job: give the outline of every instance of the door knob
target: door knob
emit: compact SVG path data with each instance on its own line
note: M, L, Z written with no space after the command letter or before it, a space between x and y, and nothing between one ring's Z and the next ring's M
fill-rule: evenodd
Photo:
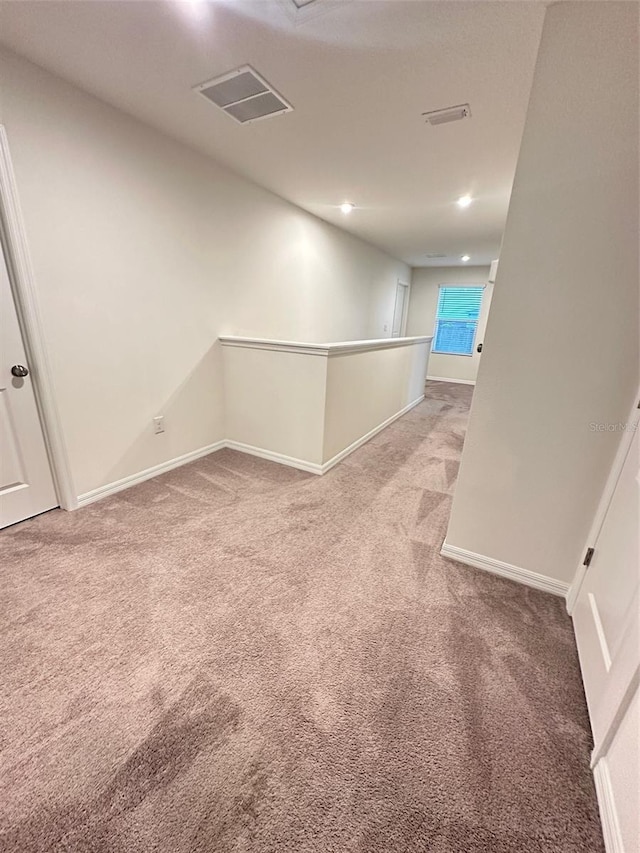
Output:
M28 368L22 365L14 365L11 369L11 373L14 377L21 378L28 376L29 372Z
M483 344L481 343L480 342L477 346L477 352L480 353L481 353L483 348Z

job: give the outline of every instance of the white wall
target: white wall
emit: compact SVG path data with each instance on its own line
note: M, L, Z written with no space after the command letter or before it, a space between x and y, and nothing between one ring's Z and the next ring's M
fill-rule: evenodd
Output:
M328 361L326 399L326 411L323 462L327 462L352 444L387 420L423 398L431 341L388 349L381 349L353 354L332 356Z
M589 424L625 422L639 383L638 194L638 4L566 2L548 6L501 253L491 310L447 537L448 544L563 581L570 581L582 557L582 549L621 434L593 431Z
M316 341L371 337L377 300L393 299L397 278L409 279L409 267L231 173L206 158L8 52L0 51L0 120L6 127L17 179L60 412L77 494L81 494L223 438L221 355L213 343L221 333ZM165 414L166 434L153 436L152 417Z
M226 337L222 341L226 411L226 441L229 446L321 474L337 462L336 457L363 440L422 400L431 338L395 339L350 345L299 346L285 342Z
M461 356L432 353L429 362L429 375L447 379L476 380L481 355L476 350L476 345L483 341L493 290L493 284L488 283L489 266L465 266L463 267L448 267L414 268L412 275L412 282L407 325L407 335L434 334L440 285L485 285L473 356Z
M247 347L223 346L223 354L225 389L225 436L229 441L316 465L322 465L327 374L327 357L322 356Z

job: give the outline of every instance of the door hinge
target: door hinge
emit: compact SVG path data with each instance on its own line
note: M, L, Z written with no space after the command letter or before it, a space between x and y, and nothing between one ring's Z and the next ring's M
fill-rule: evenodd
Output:
M585 557L582 564L586 567L590 566L594 553L594 547L589 547L586 552Z

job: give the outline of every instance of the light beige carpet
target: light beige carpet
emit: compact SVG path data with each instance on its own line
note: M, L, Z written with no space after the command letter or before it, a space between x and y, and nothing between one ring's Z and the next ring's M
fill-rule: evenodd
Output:
M436 383L428 386L428 399L321 478L226 450L74 513L52 512L1 533L0 712L0 851L62 851L108 853L335 853L600 853L603 849L589 764L590 735L571 626L562 601L439 557L466 424L470 388Z

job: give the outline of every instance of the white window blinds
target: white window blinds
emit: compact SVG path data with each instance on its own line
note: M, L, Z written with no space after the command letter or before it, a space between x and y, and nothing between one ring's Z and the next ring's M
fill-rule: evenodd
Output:
M484 287L441 286L439 293L434 341L432 349L433 353L463 355L472 355Z

